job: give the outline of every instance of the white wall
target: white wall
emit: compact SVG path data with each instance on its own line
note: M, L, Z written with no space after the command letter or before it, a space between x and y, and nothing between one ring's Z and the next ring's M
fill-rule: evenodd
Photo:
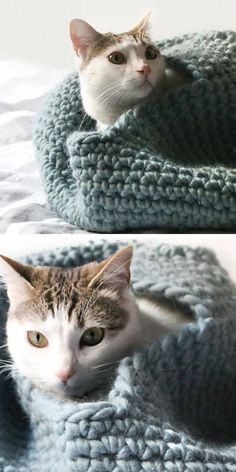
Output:
M15 236L0 236L0 253L16 259L24 255L49 249L54 249L55 247L72 246L80 245L89 241L94 240L108 239L110 241L121 240L130 242L136 238L148 245L155 245L165 243L175 245L189 245L193 247L199 246L211 248L215 251L221 264L229 273L234 282L236 283L236 235L204 235L199 234L185 235L177 235L173 234L167 235L138 235L138 239L135 235L99 235L91 234L90 236L81 234L82 235L32 235L17 235L17 241Z
M236 29L236 0L101 0L0 0L0 59L15 59L23 61L30 61L65 68L70 68L74 66L74 59L68 33L68 22L74 17L81 17L89 21L98 29L105 31L111 30L115 32L119 32L129 29L144 13L153 10L153 22L156 39L186 32L210 29Z

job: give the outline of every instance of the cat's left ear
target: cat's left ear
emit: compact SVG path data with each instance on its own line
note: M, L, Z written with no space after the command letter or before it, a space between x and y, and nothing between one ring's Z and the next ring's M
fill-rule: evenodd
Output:
M79 19L73 19L70 23L70 36L76 53L84 59L92 45L96 43L96 42L102 35L98 32L90 25L86 21Z
M150 28L150 20L151 12L149 12L135 27L131 29L129 33L134 34L144 34L149 32Z
M129 246L117 252L112 256L108 259L97 266L97 270L96 274L90 282L88 287L92 287L98 282L100 282L102 286L107 287L105 288L113 289L121 294L125 289L128 289L130 284L130 265L132 260L133 252L133 246Z
M23 302L32 297L34 290L33 286L31 284L31 279L33 275L33 268L29 266L24 265L14 260L0 254L0 275L3 279L6 284L8 296L10 301L11 307L19 304Z

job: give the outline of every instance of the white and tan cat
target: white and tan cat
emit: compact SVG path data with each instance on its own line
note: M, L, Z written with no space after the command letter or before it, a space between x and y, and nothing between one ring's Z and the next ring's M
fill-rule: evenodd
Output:
M130 265L132 257L132 246L122 249L106 260L99 263L95 262L71 269L26 266L4 256L0 256L0 273L6 284L10 305L7 322L7 347L12 360L12 365L6 364L5 368L15 369L30 379L38 386L46 390L66 396L81 396L103 383L112 373L118 361L162 336L193 320L191 316L161 301L135 297L130 290Z
M100 129L113 124L124 112L145 100L152 100L174 88L192 81L191 75L181 69L171 69L150 36L149 29L149 14L136 26L128 32L119 34L107 33L101 34L86 22L80 19L73 19L70 24L70 34L74 49L79 59L79 74L82 102L86 113L97 121L98 127Z

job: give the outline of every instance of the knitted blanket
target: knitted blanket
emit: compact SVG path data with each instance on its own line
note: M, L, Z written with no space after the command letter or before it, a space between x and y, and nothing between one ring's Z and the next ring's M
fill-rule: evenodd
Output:
M160 48L169 63L181 64L192 75L193 83L172 91L153 103L125 113L113 126L102 132L96 131L94 122L84 113L81 103L77 73L67 78L50 97L42 113L36 129L35 143L44 186L53 207L62 218L84 229L101 232L110 232L155 227L170 229L218 229L231 230L236 228L236 173L235 169L236 149L236 32L212 32L207 34L192 34L161 42Z
M236 458L230 448L221 451L221 447L236 442L236 318L235 314L236 298L236 289L218 263L213 253L203 249L191 249L187 247L150 246L136 245L132 270L133 291L144 293L148 291L173 300L190 309L197 319L197 324L190 324L182 329L178 334L167 336L131 357L121 361L111 385L83 400L64 400L56 396L44 393L36 388L25 378L15 377L17 395L10 380L0 381L0 470L6 472L136 472L234 472L236 468ZM29 263L74 266L95 259L99 260L112 254L118 247L116 243L96 242L79 247L59 250L34 256L28 259ZM7 300L5 291L1 285L1 314L0 318L2 325L7 309Z

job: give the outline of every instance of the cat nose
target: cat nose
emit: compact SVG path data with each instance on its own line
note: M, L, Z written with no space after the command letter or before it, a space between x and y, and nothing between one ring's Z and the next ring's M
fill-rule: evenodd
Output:
M57 370L56 375L60 380L65 382L69 380L70 376L71 378L74 372L72 369L62 369L58 371Z
M139 68L140 69L136 71L140 73L141 73L146 77L148 76L151 70L148 64L144 64Z

